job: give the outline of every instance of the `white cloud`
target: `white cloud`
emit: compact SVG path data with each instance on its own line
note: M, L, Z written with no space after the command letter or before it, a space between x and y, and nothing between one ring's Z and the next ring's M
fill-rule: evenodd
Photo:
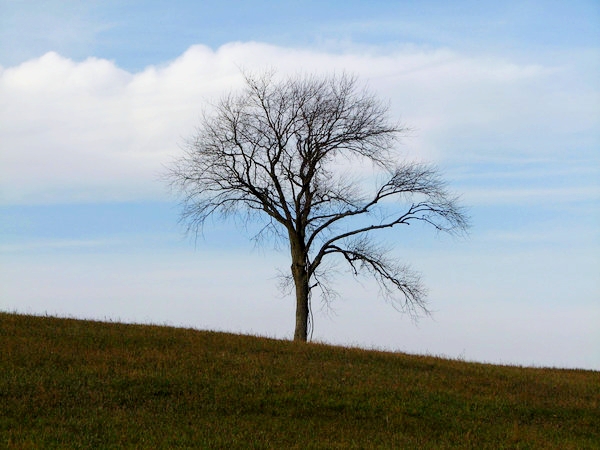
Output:
M493 156L509 150L531 156L546 152L567 152L556 141L556 128L568 133L577 123L577 132L593 144L598 138L590 134L590 127L598 125L598 108L594 106L594 96L583 95L589 87L574 87L565 82L565 71L536 64L522 65L499 59L468 57L446 49L424 50L417 47L404 47L382 53L359 48L341 53L329 53L249 42L228 44L215 51L203 46L193 46L178 58L163 65L151 66L138 73L125 72L110 61L92 58L77 63L52 52L14 67L1 69L0 77L0 203L19 203L128 200L159 198L165 195L163 186L156 180L161 168L177 151L179 143L192 132L204 104L241 83L239 68L255 70L273 67L283 73L349 71L357 74L384 98L391 98L392 112L417 129L417 136L407 140L406 151L429 160L466 160L474 154ZM556 92L556 83L561 83L562 91ZM570 113L567 119L561 115L565 109Z

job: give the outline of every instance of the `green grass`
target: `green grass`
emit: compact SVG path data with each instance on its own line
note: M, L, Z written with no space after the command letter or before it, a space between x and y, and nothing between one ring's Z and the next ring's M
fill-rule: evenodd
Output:
M589 371L508 367L312 344L306 344L229 334L156 326L128 325L0 313L0 448L282 448L548 448L573 449L600 448L600 372Z

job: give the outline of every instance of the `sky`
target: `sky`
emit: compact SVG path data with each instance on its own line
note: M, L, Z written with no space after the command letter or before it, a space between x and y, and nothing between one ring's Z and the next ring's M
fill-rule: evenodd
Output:
M600 369L600 4L596 1L344 1L229 1L72 1L0 0L0 311L189 327L291 339L294 326L294 299L277 289L277 273L289 269L288 252L250 243L248 232L231 222L213 221L196 240L178 223L179 201L160 178L194 130L206 105L242 85L241 72L274 69L281 75L351 73L390 106L390 114L414 130L398 146L403 159L435 164L468 211L472 225L468 238L454 238L417 227L382 233L381 240L394 248L394 256L422 273L433 315L414 322L381 299L373 282L340 273L335 279L340 298L327 308L314 299L314 341L500 364Z

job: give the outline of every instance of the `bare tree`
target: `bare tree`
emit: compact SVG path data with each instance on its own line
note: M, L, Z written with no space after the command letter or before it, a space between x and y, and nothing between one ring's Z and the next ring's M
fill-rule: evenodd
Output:
M337 258L356 276L362 273L370 274L377 280L385 297L399 310L415 315L420 312L427 312L424 289L417 274L389 257L388 250L374 241L374 231L421 221L448 233L461 233L468 227L466 217L433 166L410 162L398 162L393 152L398 138L408 130L389 120L387 107L366 89L360 88L355 77L345 75L328 77L304 76L279 79L271 72L257 76L245 74L245 89L241 92L223 97L209 114L205 114L192 140L185 146L183 155L170 167L168 175L171 185L183 196L182 220L196 233L210 216L241 215L249 219L265 219L260 236L282 238L289 246L291 257L290 277L295 288L296 306L295 340L306 342L311 318L311 292L318 287L326 299L332 294L324 261ZM365 169L372 169L370 178L365 175Z

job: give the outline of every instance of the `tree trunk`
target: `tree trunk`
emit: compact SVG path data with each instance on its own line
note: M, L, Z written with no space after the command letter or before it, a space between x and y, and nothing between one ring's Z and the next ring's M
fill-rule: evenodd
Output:
M309 284L308 275L304 264L299 264L294 262L292 265L292 272L295 285L296 297L296 321L294 337L294 341L299 341L306 342L308 333L309 300Z
M292 261L291 270L295 286L296 298L296 321L294 337L294 341L307 341L308 333L309 307L309 295L310 291L309 282L309 277L306 264L307 258L304 240L301 234L290 233L290 245Z

